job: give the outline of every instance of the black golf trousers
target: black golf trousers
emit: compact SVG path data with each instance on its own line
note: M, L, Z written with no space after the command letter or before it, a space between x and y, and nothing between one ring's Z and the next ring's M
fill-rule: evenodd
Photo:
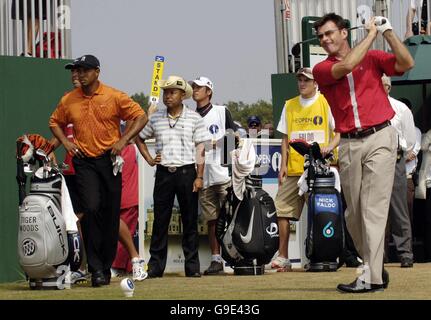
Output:
M176 195L179 204L183 229L182 247L185 259L185 272L187 276L200 271L200 266L198 252L198 233L197 229L198 209L198 192L192 192L193 188L193 183L196 177L196 172L194 164L180 167L174 172L169 172L168 168L158 165L156 173L155 184L153 193L154 203L154 220L151 240L150 251L151 257L149 261L149 270L155 275L161 276L165 270L167 259L168 233L168 229L175 197Z
M113 171L113 167L109 151L100 157L79 159L74 156L73 161L76 174L76 183L79 197L84 216L81 222L84 243L86 251L89 270L91 272L97 271L108 272L115 258L119 233L119 221L122 183L121 172L114 176Z

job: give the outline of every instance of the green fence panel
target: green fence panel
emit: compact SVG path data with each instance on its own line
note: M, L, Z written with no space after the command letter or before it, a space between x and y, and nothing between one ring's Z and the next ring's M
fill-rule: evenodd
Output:
M63 60L0 56L0 126L2 143L0 158L0 248L1 255L0 264L0 282L4 282L22 279L24 275L19 266L17 256L18 196L16 178L15 140L24 133L38 133L49 138L51 134L48 125L48 119L63 94L71 88L70 73L64 69L64 65L70 61ZM60 151L57 155L60 161L64 158Z
M296 75L292 73L286 74L271 74L271 83L272 93L274 128L276 128L280 120L280 117L286 100L290 99L298 95L299 93L297 85ZM275 131L275 137L280 138L283 136L277 131Z

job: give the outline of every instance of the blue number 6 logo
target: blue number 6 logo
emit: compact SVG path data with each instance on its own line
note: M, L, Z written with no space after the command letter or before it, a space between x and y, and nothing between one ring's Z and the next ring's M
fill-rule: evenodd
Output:
M330 221L323 229L323 236L327 238L331 238L334 234L334 228L330 225L332 225L332 221Z

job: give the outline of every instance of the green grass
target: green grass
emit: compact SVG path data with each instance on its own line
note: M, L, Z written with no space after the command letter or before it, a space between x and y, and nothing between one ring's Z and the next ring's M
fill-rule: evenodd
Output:
M91 288L90 283L74 286L69 290L62 290L36 291L30 290L27 283L22 281L13 283L0 284L0 299L39 300L37 299L80 300L144 299L149 300L234 300L301 300L305 299L338 300L364 299L368 300L417 299L431 299L431 263L425 264L415 264L413 268L407 269L401 269L398 264L390 264L386 266L390 274L390 281L389 288L383 292L364 294L339 294L335 289L338 283L350 283L356 276L356 269L342 268L336 272L310 273L297 270L292 272L280 273L270 271L261 276L235 276L230 274L218 276L204 276L200 278L187 278L180 274L167 274L162 278L150 279L136 283L134 298L125 298L120 288L120 279L112 279L111 285L98 288Z

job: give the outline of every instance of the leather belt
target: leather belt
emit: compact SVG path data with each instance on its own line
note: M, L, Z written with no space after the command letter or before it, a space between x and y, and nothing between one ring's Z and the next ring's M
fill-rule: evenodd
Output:
M361 131L349 132L345 133L341 133L341 138L356 139L358 139L366 137L390 125L390 121L386 121L382 123L375 126L370 127Z
M403 152L401 149L398 149L397 152L397 161L398 161L402 158L404 153Z
M165 172L174 173L178 171L178 170L185 169L195 169L195 164L188 164L190 165L178 166L169 166L157 165L157 170L163 171Z

